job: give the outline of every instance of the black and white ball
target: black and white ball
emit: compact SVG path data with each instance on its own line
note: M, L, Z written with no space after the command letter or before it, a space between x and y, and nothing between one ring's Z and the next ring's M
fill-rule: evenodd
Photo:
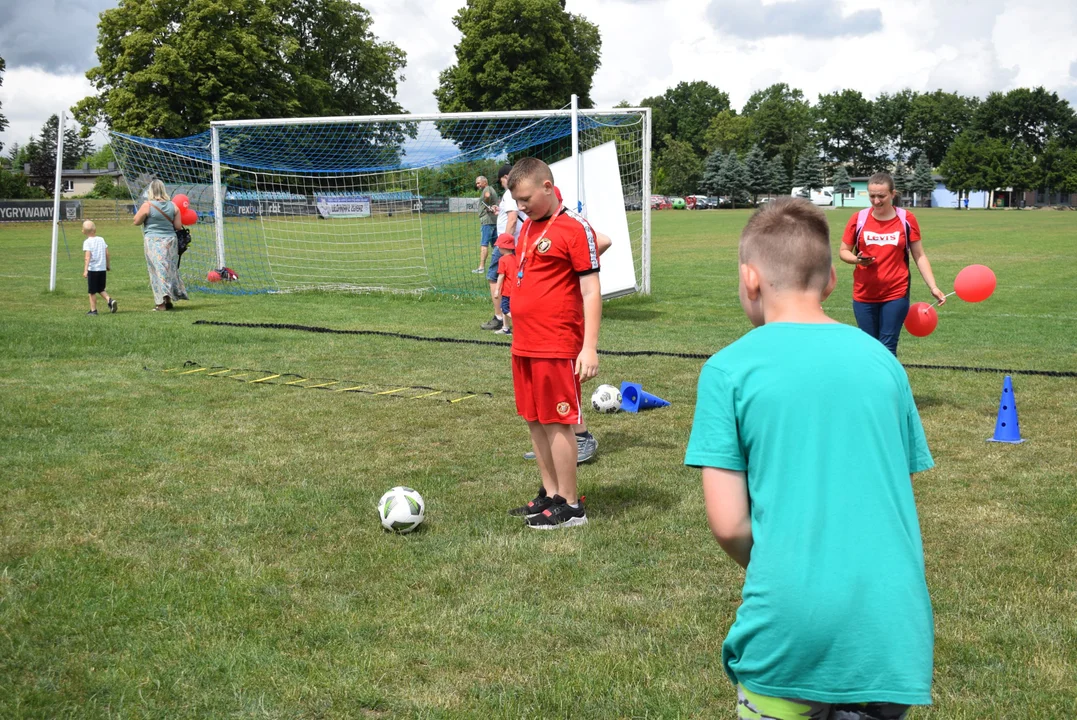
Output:
M592 405L596 411L603 413L615 413L621 409L622 401L622 396L620 392L615 386L604 384L598 387L594 392L591 399Z
M382 496L377 505L379 519L383 527L394 532L403 533L411 532L423 522L425 515L425 504L420 494L413 489L402 486L398 486L389 490Z

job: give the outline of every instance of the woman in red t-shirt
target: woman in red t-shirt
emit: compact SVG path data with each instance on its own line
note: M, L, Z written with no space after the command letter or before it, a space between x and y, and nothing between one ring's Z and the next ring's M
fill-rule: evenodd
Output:
M911 284L910 256L933 296L938 299L940 305L945 303L945 294L937 287L929 261L922 247L919 224L912 213L894 207L895 192L891 174L879 171L868 180L868 191L872 206L870 210L856 213L850 219L845 229L839 253L841 260L854 266L853 310L859 328L878 339L895 355L902 325L908 313Z

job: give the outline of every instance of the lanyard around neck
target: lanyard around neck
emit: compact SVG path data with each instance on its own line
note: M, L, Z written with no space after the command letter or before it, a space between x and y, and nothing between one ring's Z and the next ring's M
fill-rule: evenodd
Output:
M545 237L553 223L562 211L562 207L560 203L547 222L542 232L536 240L532 243L529 238L533 228L533 223L528 227L528 231L526 236L523 240L517 275L518 280L517 285L519 286L523 279L525 266L531 259L538 246Z

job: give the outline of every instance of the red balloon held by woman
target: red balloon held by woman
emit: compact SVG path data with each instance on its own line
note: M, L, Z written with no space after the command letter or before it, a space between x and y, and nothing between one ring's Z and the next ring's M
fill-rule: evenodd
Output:
M191 226L197 223L198 219L197 212L189 208L181 210L180 215L181 221L184 226Z
M182 211L190 207L190 203L189 198L185 194L177 193L172 196L173 204Z
M973 303L980 302L991 296L996 287L997 280L995 275L991 269L983 265L975 264L966 267L959 272L955 279L954 288L957 295L964 301Z
M911 334L917 337L924 337L931 334L936 328L938 323L938 317L935 308L925 302L918 302L911 305L904 324L906 330Z

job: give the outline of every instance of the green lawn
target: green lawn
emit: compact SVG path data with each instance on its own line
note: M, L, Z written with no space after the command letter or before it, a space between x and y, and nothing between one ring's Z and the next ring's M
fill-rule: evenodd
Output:
M521 458L528 435L514 412L508 347L424 343L393 338L195 325L196 320L298 324L492 340L478 328L490 306L477 299L313 293L237 297L197 294L176 313L153 313L139 235L128 225L101 225L115 262L108 289L120 300L119 314L88 318L77 228L67 227L72 259L61 248L58 290L48 294L48 226L1 225L0 247L0 717L289 718L420 717L731 717L735 697L720 665L720 644L737 608L743 574L721 552L705 526L698 472L682 467L701 359L602 357L598 383L634 379L673 405L641 415L588 415L600 445L598 462L580 469L592 523L575 531L534 534L504 513L536 488L537 470ZM1024 446L989 444L1003 379L997 374L913 369L909 374L938 467L915 481L937 628L935 707L914 712L914 718L1064 718L1077 711L1077 379L1014 375ZM965 264L985 263L997 271L999 290L983 304L948 303L932 337L902 339L901 359L913 363L1077 371L1077 213L921 210L927 251L943 288ZM712 353L749 330L736 300L735 243L747 211L654 213L653 295L607 302L600 343L603 349ZM187 362L372 384L490 392L458 403L316 389L162 372ZM427 523L409 537L386 534L373 511L379 495L396 483L416 487L428 502ZM826 305L835 318L852 323L849 267L839 266L840 287ZM849 215L831 212L835 240ZM555 625L559 640L545 639L541 629ZM913 300L929 297L917 280Z

